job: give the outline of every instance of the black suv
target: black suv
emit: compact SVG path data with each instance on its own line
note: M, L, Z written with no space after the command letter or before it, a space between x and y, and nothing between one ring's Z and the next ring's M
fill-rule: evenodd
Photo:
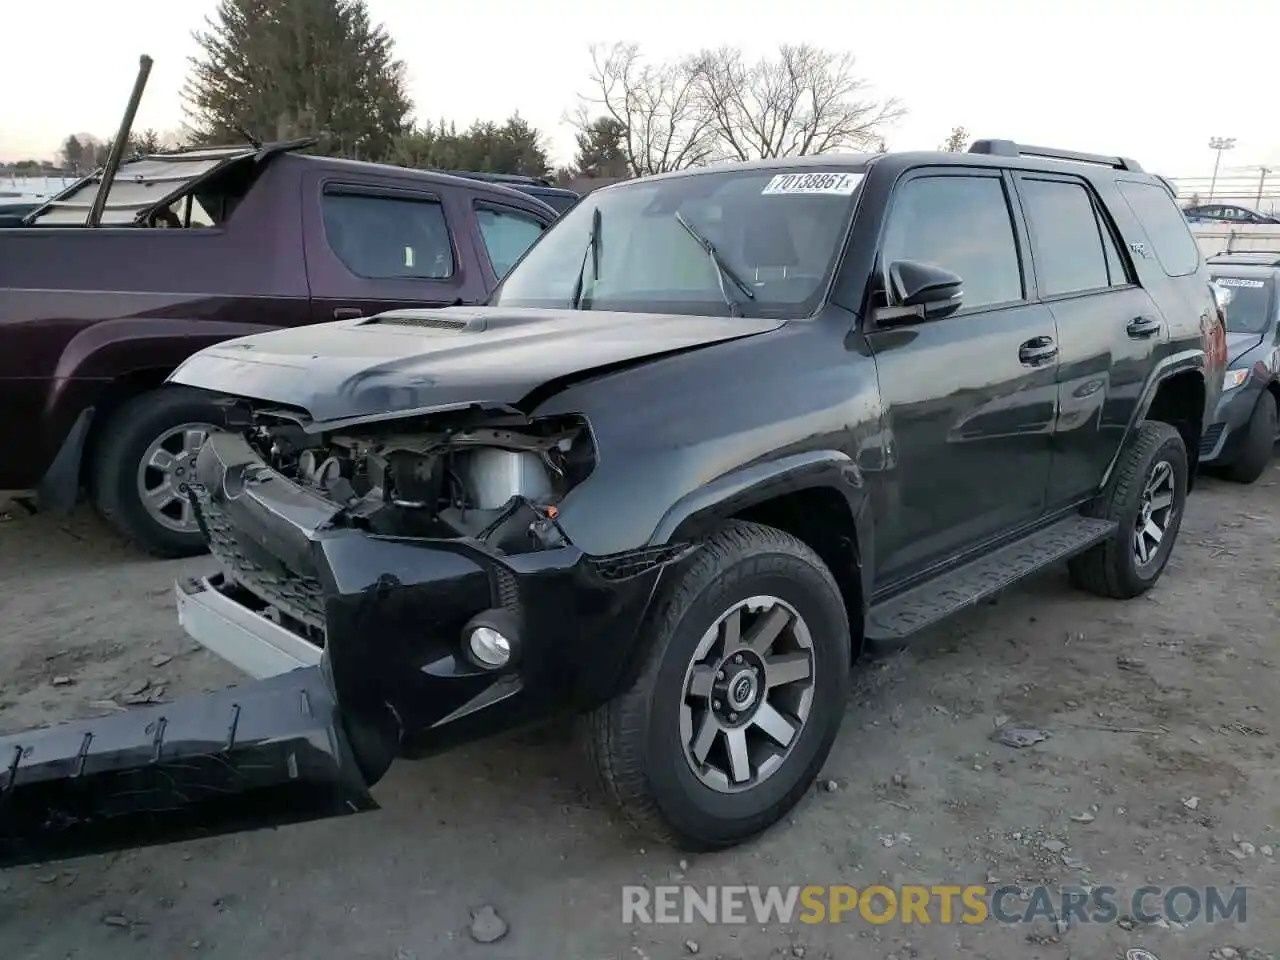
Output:
M180 618L189 635L261 679L257 683L148 711L0 739L0 756L13 756L10 804L0 816L5 861L372 808L372 785L396 756L416 757L565 710L583 714L582 735L607 790L632 822L657 835L700 848L730 845L767 828L798 801L824 763L845 711L850 664L868 641L898 641L1049 565L1065 560L1078 587L1107 597L1135 598L1159 579L1178 535L1206 418L1221 394L1226 342L1208 271L1167 186L1129 160L983 141L968 152L788 158L696 169L593 191L535 242L484 307L397 312L233 340L193 355L170 380L225 396L225 426L200 451L191 500L223 573L176 584Z
M1233 252L1210 256L1208 263L1224 310L1229 357L1221 400L1201 439L1201 463L1218 469L1229 479L1248 484L1258 480L1271 461L1278 431L1277 413L1280 389L1280 252Z

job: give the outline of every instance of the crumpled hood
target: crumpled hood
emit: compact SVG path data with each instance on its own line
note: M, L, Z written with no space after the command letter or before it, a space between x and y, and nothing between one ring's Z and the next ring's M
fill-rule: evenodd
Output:
M194 354L169 377L171 382L305 409L315 421L331 421L470 404L513 405L547 381L598 368L771 331L781 326L783 320L488 307L396 310L370 318L282 329L223 342Z

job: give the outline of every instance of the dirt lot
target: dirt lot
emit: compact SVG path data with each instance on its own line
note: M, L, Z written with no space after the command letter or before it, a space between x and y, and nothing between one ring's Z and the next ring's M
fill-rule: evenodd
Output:
M736 851L697 858L642 844L609 816L560 728L397 767L375 791L384 811L339 821L0 873L0 940L6 957L206 956L224 958L621 958L651 960L691 955L730 958L1112 958L1141 945L1160 959L1268 957L1280 941L1280 766L1277 761L1280 468L1249 489L1206 480L1193 497L1173 562L1158 590L1127 604L1073 594L1060 570L936 631L904 651L878 653L859 667L847 720L823 780L788 822ZM186 642L176 626L169 590L174 575L209 562L156 563L119 547L89 514L61 522L12 514L0 528L0 730L107 710L145 681L167 698L235 682L236 672ZM856 916L837 926L622 926L621 885L677 882L697 884L887 883L1110 884L1127 896L1141 885L1247 885L1247 923L1148 923L997 925L872 925ZM482 946L469 935L471 910L490 904L510 926L504 939ZM1045 729L1051 738L1018 750L989 738L1000 718Z

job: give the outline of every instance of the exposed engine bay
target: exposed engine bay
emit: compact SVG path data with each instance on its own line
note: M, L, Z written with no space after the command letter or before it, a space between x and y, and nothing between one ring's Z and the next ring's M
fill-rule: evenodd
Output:
M594 447L585 421L578 417L543 419L468 410L412 419L380 422L318 434L290 412L273 409L249 411L249 421L227 424L241 430L264 461L282 475L344 508L339 521L377 534L395 536L480 539L507 553L529 552L565 542L555 520L558 500L589 475L594 465Z

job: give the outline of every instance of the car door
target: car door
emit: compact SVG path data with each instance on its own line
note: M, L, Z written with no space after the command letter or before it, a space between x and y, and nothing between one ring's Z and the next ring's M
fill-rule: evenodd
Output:
M1029 232L1033 277L1038 296L1054 315L1059 343L1058 410L1053 437L1053 455L1049 494L1050 507L1079 500L1093 494L1126 433L1158 347L1168 337L1163 318L1154 300L1138 283L1115 226L1093 188L1085 179L1068 175L1020 173L1015 182Z
M371 182L343 176L318 181L307 234L307 260L314 320L321 321L366 316L397 307L438 307L452 304L482 302L489 288L470 249L460 249L453 223L460 215L451 208L449 193L405 182Z
M899 182L889 203L878 259L881 277L895 260L911 260L933 264L958 274L964 280L961 309L945 318L868 331L868 341L875 358L886 423L897 458L890 478L890 515L877 533L878 572L887 583L910 576L1037 519L1044 510L1050 462L1050 435L1056 404L1056 331L1051 311L1029 297L1021 265L1025 257L1025 233L1010 203L1011 180L998 170L949 168L917 171Z

